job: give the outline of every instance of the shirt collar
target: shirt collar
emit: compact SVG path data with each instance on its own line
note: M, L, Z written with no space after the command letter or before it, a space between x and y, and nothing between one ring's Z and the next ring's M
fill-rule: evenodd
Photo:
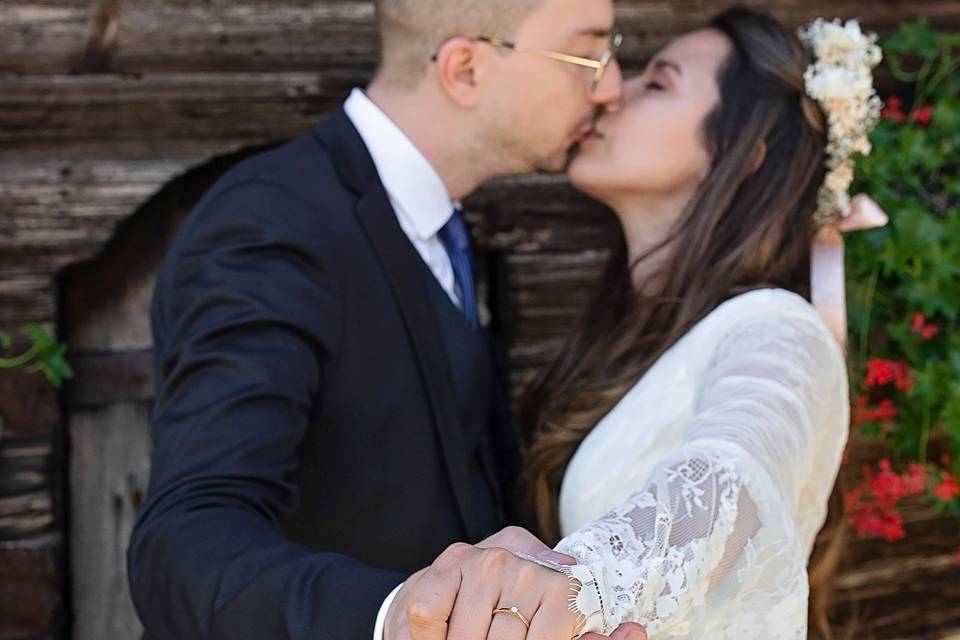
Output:
M411 222L418 236L424 240L431 238L448 222L457 203L451 200L446 187L438 174L423 154L397 125L361 90L354 88L344 105L345 112L357 129L369 152L385 189L401 215Z

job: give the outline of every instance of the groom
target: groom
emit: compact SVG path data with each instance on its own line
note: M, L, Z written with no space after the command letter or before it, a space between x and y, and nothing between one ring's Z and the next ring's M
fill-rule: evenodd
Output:
M495 377L482 311L474 286L470 243L458 201L494 175L562 170L570 148L589 131L594 114L619 100L621 76L609 52L614 15L611 0L377 0L383 51L381 66L366 92L355 90L342 108L321 122L311 134L243 163L225 175L199 203L176 237L158 277L152 313L158 387L153 419L153 467L149 493L131 539L128 557L131 594L149 639L295 639L380 640L387 611L408 608L398 585L457 541L475 542L504 527L518 464L515 439Z

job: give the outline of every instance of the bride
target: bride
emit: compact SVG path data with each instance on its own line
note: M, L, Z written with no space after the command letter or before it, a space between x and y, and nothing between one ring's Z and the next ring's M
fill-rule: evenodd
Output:
M869 71L879 62L879 49L854 24L814 23L796 38L767 16L739 8L719 15L708 27L675 40L655 57L642 74L627 83L623 105L602 117L568 169L573 184L614 210L624 231L596 295L562 352L530 388L520 416L528 444L526 475L538 535L570 558L560 563L540 557L522 556L551 569L520 579L465 582L443 618L453 626L468 603L491 602L499 608L479 623L487 637L523 638L548 598L557 598L557 571L570 578L569 634L612 632L625 622L640 623L652 638L806 638L808 591L806 564L822 523L848 434L848 383L841 337L811 303L811 248L814 237L850 213L851 152L869 152L866 137L880 110Z

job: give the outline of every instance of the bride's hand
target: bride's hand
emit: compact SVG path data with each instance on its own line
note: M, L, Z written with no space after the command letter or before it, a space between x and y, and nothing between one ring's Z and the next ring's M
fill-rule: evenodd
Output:
M521 527L511 526L505 528L476 544L476 547L485 549L496 548L506 549L516 554L522 553L560 564L571 565L576 564L576 559L572 557L554 551L532 533Z

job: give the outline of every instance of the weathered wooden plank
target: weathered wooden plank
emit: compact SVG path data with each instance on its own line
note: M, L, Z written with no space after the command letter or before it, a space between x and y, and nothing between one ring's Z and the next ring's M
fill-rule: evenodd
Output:
M66 152L39 161L8 156L0 157L0 217L4 218L0 232L0 331L13 331L26 322L49 322L55 318L56 274L65 266L88 259L98 252L113 234L117 225L130 216L165 184L204 157L187 153L161 159L145 160L133 158L125 160L72 157Z
M67 388L67 402L72 407L100 407L112 404L150 401L155 397L152 350L145 349L134 351L122 351L92 352L74 351L71 355L71 362L76 376ZM113 325L109 323L104 324L108 327Z
M512 398L516 404L535 374L552 359L562 346L573 324L589 300L607 260L607 253L602 250L582 250L578 251L552 251L525 253L507 252L502 256L501 302L499 306L508 315L501 321L508 329L509 384Z
M160 2L156 0L125 0L116 11L108 11L109 20L95 20L96 4L74 1L59 3L13 1L0 9L0 72L31 73L61 73L86 69L90 44L104 40L97 35L108 32L101 64L106 70L123 72L312 70L353 67L371 70L378 57L372 2L343 0L323 2L247 0L232 2ZM844 0L839 2L788 0L747 0L741 3L771 11L792 27L816 16L861 17L868 27L888 32L903 20L925 15L944 28L957 27L960 21L955 3L948 0L902 0L865 3L859 0ZM638 65L670 37L699 27L721 7L739 3L729 0L713 3L698 0L653 2L620 0L617 4L619 24L627 36L622 57L627 65Z
M52 450L49 437L22 438L6 436L0 444L0 540L16 540L40 536L54 531L55 519L51 479L48 475L52 457Z
M150 445L148 404L128 403L93 409L73 409L70 420L71 450L69 473L69 487L72 509L70 532L73 622L75 640L99 640L105 638L132 640L139 638L141 628L134 611L127 588L125 552L140 504L145 494L149 476Z
M102 638L137 639L142 632L127 589L125 552L149 479L151 441L149 423L152 393L152 361L144 347L149 346L148 310L154 274L138 269L142 256L127 254L113 242L99 258L64 278L64 299L69 301L63 313L66 339L75 347L75 378L68 394L70 451L68 492L72 516L69 523L73 636L76 640L98 640ZM77 295L105 269L121 270L130 265L130 277L95 304L83 305L84 295ZM132 239L126 250L138 250L137 239L151 229L132 227L127 223L125 236ZM175 217L180 214L174 208L164 213ZM156 237L154 241L163 246L164 237Z
M194 165L200 164L209 157L203 152L183 150L168 156L154 154L153 158L115 156L103 158L82 157L83 150L65 150L42 157L17 157L13 154L0 155L0 209L3 213L4 223L0 236L0 268L29 265L29 257L51 253L58 246L73 260L80 259L88 246L97 249L110 237L116 224L133 213L165 184ZM51 273L65 263L48 266Z
M530 175L493 180L465 201L466 214L479 245L488 250L514 252L539 252L574 251L608 246L617 228L617 222L606 208L573 189L564 175Z
M5 370L0 370L0 415L3 419L5 426L4 430L7 437L21 437L48 436L52 434L60 419L57 396L42 373L27 373ZM23 352L22 348L14 351L18 354Z
M0 637L7 639L19 639L57 637L62 630L57 622L62 600L59 595L59 579L57 569L58 562L56 549L42 546L35 549L0 549L0 633Z
M55 149L68 142L92 142L107 148L120 143L135 144L154 151L153 157L164 157L170 148L179 148L185 141L206 142L211 155L250 145L287 139L309 130L321 114L334 109L363 78L349 72L337 70L321 74L300 72L268 73L171 73L136 75L116 75L0 76L0 145L6 154L23 149Z
M0 156L0 213L5 223L0 230L0 330L12 331L24 322L52 320L55 316L56 274L66 266L88 260L100 251L114 234L118 225L130 218L148 201L168 210L155 218L149 210L142 215L150 225L140 242L129 247L140 260L151 258L156 263L164 250L168 224L174 224L199 196L198 188L179 184L176 179L196 165L203 167L193 182L205 187L210 181L209 171L222 172L230 162L218 157L213 159L194 148L181 148L168 157L142 157L142 150L118 150L122 154L130 152L130 158L86 156L83 148L70 148L52 156L28 154L21 158L8 154ZM111 286L131 271L126 268L100 275L101 281L88 283L90 289L102 297ZM77 304L91 304L90 295Z

